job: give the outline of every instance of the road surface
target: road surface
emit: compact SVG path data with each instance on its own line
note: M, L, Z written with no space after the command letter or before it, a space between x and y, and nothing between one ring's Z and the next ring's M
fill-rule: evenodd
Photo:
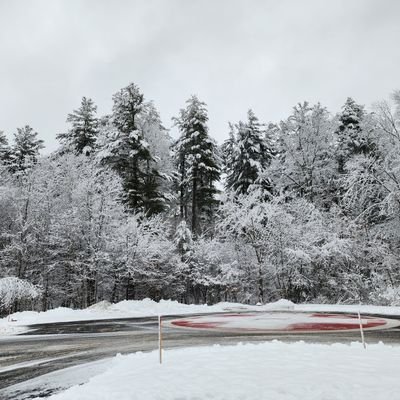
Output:
M139 351L151 351L158 347L158 328L157 317L70 322L33 325L28 333L21 335L0 339L0 400L25 400L36 396L45 397L69 386L86 381L89 377L105 368L106 363L98 360L110 358L119 353L123 354ZM315 343L348 343L360 340L360 331L291 332L273 332L225 331L206 329L182 329L173 326L170 322L183 316L169 316L164 318L165 322L163 347L168 348L198 346L216 344L234 344L240 342L253 342L277 339L288 342L302 340ZM398 326L387 329L365 331L366 343L376 343L380 341L389 344L400 344L400 330ZM376 316L392 320L400 319L400 316ZM225 313L210 314L210 318L223 317ZM76 367L91 362L90 367ZM69 380L65 377L69 372ZM182 318L196 317L193 315ZM240 314L246 317L246 312Z

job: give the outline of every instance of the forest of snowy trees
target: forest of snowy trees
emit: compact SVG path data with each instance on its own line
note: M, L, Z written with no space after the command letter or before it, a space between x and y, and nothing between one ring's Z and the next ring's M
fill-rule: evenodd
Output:
M227 123L227 140L219 146L209 131L207 105L195 96L188 99L173 121L181 136L174 141L163 125L156 108L133 83L113 94L113 106L108 115L98 115L94 100L84 97L79 107L67 115L68 131L58 134L60 148L51 154L41 155L44 144L37 132L29 125L16 129L12 143L0 130L0 279L8 287L24 288L35 295L10 297L13 309L32 307L41 310L62 306L83 308L102 300L116 302L124 299L167 298L189 303L214 303L220 301L263 302L284 298L297 302L370 302L378 304L400 304L400 91L394 92L389 101L376 103L370 112L349 97L335 115L320 104L298 103L284 121L264 123L249 109L246 120Z

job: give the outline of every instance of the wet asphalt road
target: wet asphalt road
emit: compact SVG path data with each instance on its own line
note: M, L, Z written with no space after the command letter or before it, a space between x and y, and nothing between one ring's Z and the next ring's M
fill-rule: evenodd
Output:
M25 334L9 338L0 339L0 400L23 399L32 398L36 396L45 397L58 389L39 388L24 390L9 390L15 385L54 371L89 362L114 356L119 353L123 354L139 351L150 351L158 348L158 326L156 316L146 318L135 318L43 324L30 326L31 331ZM234 344L240 342L256 342L276 339L289 342L301 340L317 343L331 343L335 342L348 343L360 340L359 332L337 332L282 334L228 333L212 331L192 330L164 327L164 348L171 348L197 346L215 344ZM386 330L373 330L364 332L367 343L376 343L380 341L389 344L400 344L400 327ZM393 317L381 316L390 319L400 319L400 316ZM166 320L174 319L181 316L169 316Z

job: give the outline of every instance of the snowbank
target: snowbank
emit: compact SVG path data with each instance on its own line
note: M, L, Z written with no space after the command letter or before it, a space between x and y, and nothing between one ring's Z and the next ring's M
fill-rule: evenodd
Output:
M24 331L27 325L44 323L107 319L116 318L143 317L147 316L201 313L241 311L282 311L317 312L321 311L330 312L342 312L357 313L359 309L363 313L367 313L387 315L400 315L400 307L341 305L302 304L296 305L290 301L282 299L276 302L258 306L223 302L212 306L202 305L188 305L169 300L163 300L156 302L148 299L137 301L124 301L114 304L103 301L83 310L75 310L68 308L58 308L44 312L38 312L28 311L16 313L11 315L12 322L7 318L0 319L0 335L11 335L20 333Z
M86 309L80 310L75 310L68 308L58 308L44 312L25 311L12 314L9 318L0 319L0 335L10 335L23 332L26 325L56 322L61 322L91 320L117 318L142 317L148 316L165 315L202 313L232 311L233 310L258 310L262 309L271 310L284 310L293 309L294 304L286 300L282 300L262 306L248 306L236 303L219 303L213 306L201 305L190 305L182 304L176 301L166 300L162 300L158 302L148 299L137 301L124 301L114 304L104 301L98 303Z
M329 345L297 343L289 344L275 341L261 344L251 344L222 347L218 346L165 351L164 364L158 365L158 352L146 353L138 353L126 356L117 356L111 361L108 370L92 378L85 384L73 387L49 398L53 400L134 400L139 399L153 400L199 399L228 400L244 399L248 400L271 399L277 400L304 399L310 400L333 399L360 400L393 399L397 398L400 391L400 381L398 377L400 373L400 347L392 347L381 344L369 346L366 352L358 342L350 345L339 344Z
M325 304L299 304L294 306L294 310L298 311L309 312L341 312L356 313L360 310L361 313L370 314L384 315L391 316L400 316L400 306L386 306L364 305L343 305L339 304L335 305Z

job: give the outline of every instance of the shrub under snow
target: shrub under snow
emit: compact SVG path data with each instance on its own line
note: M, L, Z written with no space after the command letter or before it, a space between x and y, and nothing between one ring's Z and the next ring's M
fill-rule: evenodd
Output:
M3 278L0 278L0 312L9 311L11 307L15 301L34 299L40 295L40 290L36 286L25 280L15 277L7 277Z

